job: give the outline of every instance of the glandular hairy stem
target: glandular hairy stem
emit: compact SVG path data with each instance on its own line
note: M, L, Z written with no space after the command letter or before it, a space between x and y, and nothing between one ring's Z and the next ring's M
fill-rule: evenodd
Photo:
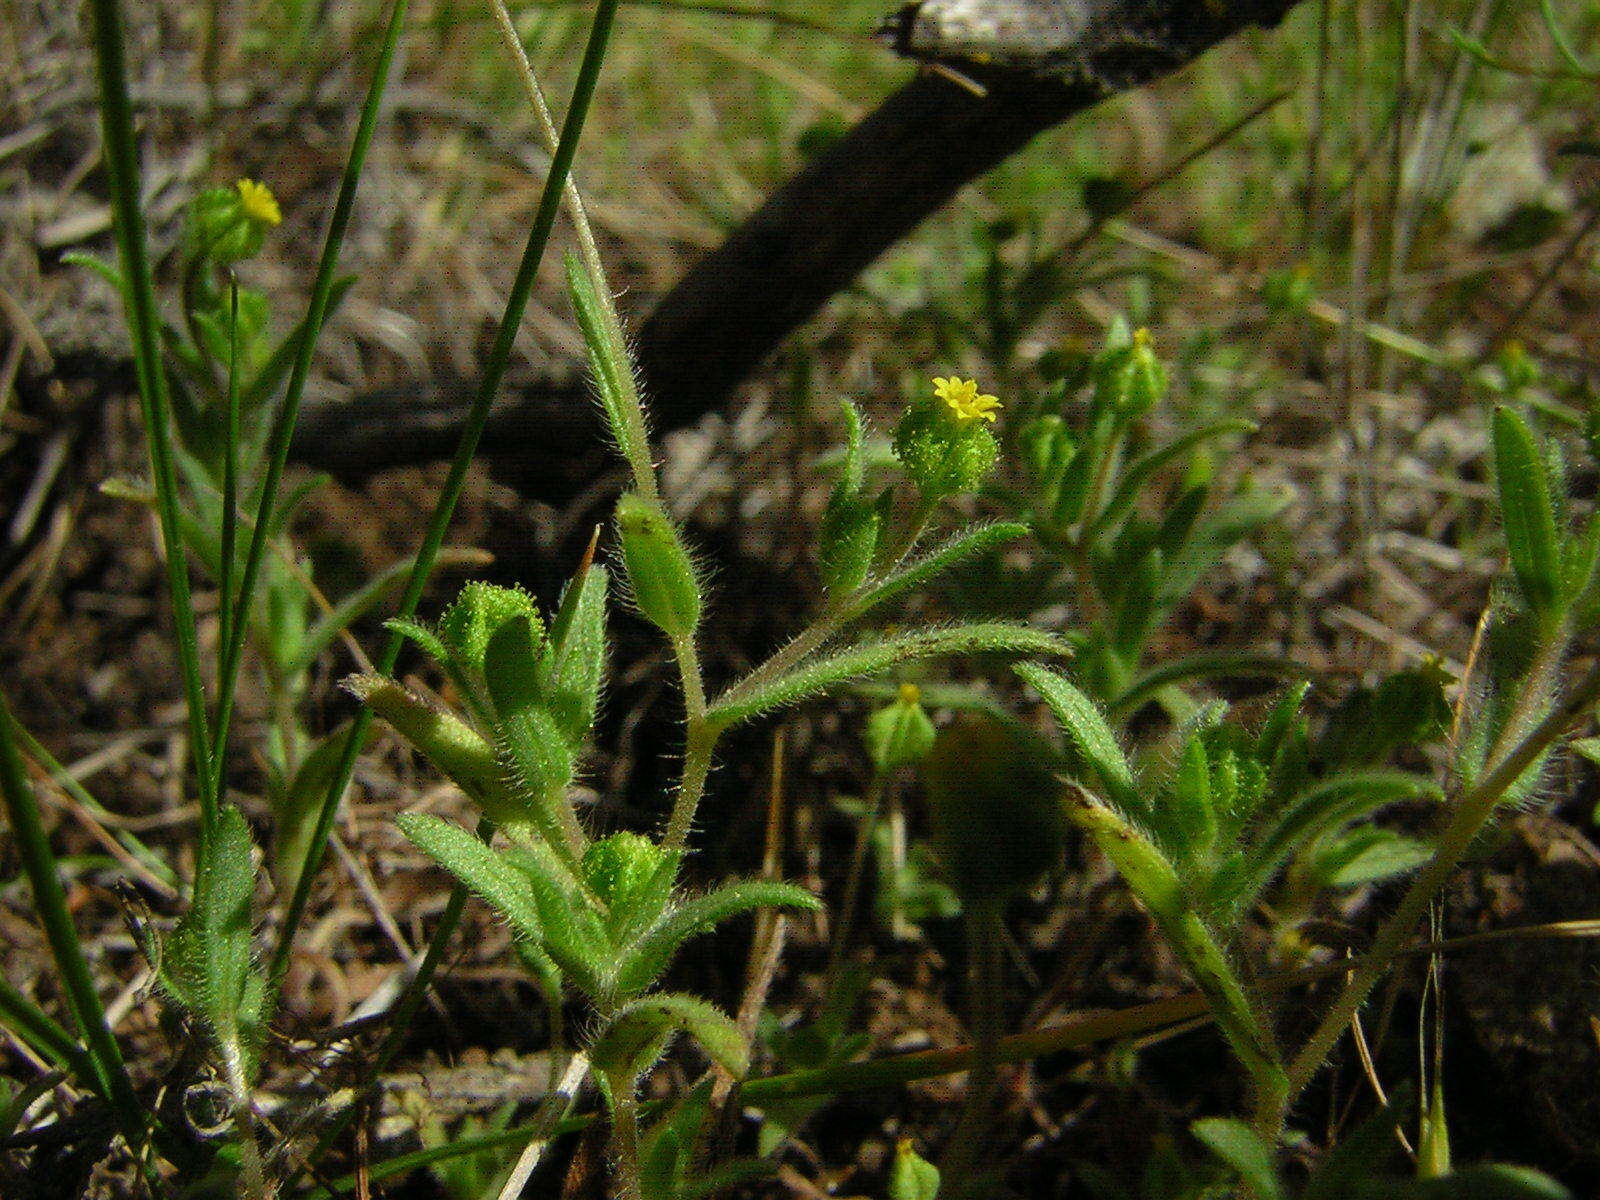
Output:
M612 1200L643 1200L640 1175L639 1144L639 1106L635 1091L637 1081L624 1075L613 1075L609 1081L612 1094L610 1151L613 1174L610 1191Z

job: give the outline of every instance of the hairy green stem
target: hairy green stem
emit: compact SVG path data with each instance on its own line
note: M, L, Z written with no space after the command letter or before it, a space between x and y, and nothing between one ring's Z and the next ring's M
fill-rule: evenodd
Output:
M635 1091L638 1082L630 1077L615 1075L608 1079L612 1093L610 1146L613 1174L610 1195L613 1200L643 1200L639 1151L639 1104Z
M584 265L600 302L601 320L606 340L620 353L627 344L607 280L603 262L575 179L570 173L565 184L565 197ZM490 6L501 40L516 67L520 81L535 114L540 134L549 153L555 154L560 138L547 102L504 0L490 0ZM648 447L648 425L634 375L630 372L624 384L632 393L621 415L628 428L616 432L632 473L636 490L647 500L658 503L658 486ZM628 361L624 352L620 361Z
M699 699L700 711L696 714L690 701L691 712L687 724L687 739L681 776L662 847L669 853L681 853L686 847L698 804L703 795L719 732L706 721L704 713L704 698L702 694ZM685 671L686 697L689 693L689 673Z
M961 1195L971 1182L991 1116L998 1085L999 1050L1003 1020L1003 947L1005 934L999 902L989 902L975 906L967 915L970 1021L973 1032L972 1065L968 1074L965 1102L955 1130L940 1165L941 1174L954 1195Z
M1379 929L1368 952L1350 974L1348 981L1289 1067L1286 1103L1292 1103L1314 1078L1380 978L1386 973L1407 937L1423 917L1430 902L1446 884L1506 792L1520 780L1528 768L1600 700L1600 664L1592 667L1569 696L1553 709L1455 801L1449 821L1433 855L1414 878L1394 913Z
M232 1102L236 1141L239 1147L241 1172L240 1187L248 1200L271 1200L273 1193L269 1188L260 1149L255 1136L251 1089L237 1038L233 1038L223 1048L224 1074Z
M1275 1038L1215 936L1189 903L1175 869L1158 848L1136 827L1081 789L1074 789L1067 801L1069 817L1095 839L1180 959L1211 1008L1211 1016L1251 1080L1256 1112L1264 1132L1275 1138L1285 1099L1285 1075Z

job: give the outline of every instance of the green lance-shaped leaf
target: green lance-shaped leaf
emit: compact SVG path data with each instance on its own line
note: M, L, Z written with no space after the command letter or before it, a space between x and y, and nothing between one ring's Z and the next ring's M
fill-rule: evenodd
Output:
M1109 858L1185 966L1210 1007L1216 1023L1261 1094L1279 1096L1287 1085L1278 1054L1234 969L1212 933L1189 903L1187 892L1171 862L1138 829L1079 789L1068 799L1068 814Z
M1131 511L1145 482L1161 469L1190 450L1208 441L1232 434L1251 434L1259 427L1247 420L1234 419L1220 422L1197 429L1137 459L1121 472L1118 485L1110 501L1095 522L1094 530L1097 535Z
M1109 725L1100 711L1084 693L1064 678L1035 664L1020 664L1014 670L1043 696L1080 755L1098 776L1114 804L1131 815L1144 813L1145 805L1138 795L1133 773Z
M1061 804L1063 786L1045 761L1001 723L978 717L967 717L941 731L923 771L934 827L936 850L953 888L969 908L999 903L1024 890L1060 860L1064 847L1066 823Z
M620 338L616 323L580 260L570 253L566 258L568 286L575 313L588 351L596 389L612 437L632 470L637 486L649 489L646 494L654 498L654 468L650 454L644 410L633 364Z
M1187 862L1200 861L1208 855L1216 842L1218 822L1211 792L1211 768L1203 738L1197 734L1190 737L1184 748L1174 780L1170 808L1165 824L1174 834L1175 848Z
M913 632L867 641L804 664L790 672L752 688L734 687L708 711L708 719L715 728L725 728L754 716L811 698L843 683L871 675L908 662L947 654L1000 653L1065 657L1071 648L1056 636L1027 626L998 622L959 625Z
M611 1019L590 1047L589 1057L601 1071L635 1080L653 1066L674 1034L685 1033L694 1038L711 1057L736 1077L742 1077L749 1066L748 1046L736 1023L707 1001L683 993L665 993L634 1000L623 1006Z
M1191 1127L1195 1137L1238 1174L1256 1200L1286 1200L1287 1194L1278 1175L1275 1148L1254 1129L1242 1121L1225 1118L1212 1118L1196 1121Z
M1323 837L1310 857L1309 872L1320 885L1332 888L1352 888L1391 879L1418 870L1432 857L1434 848L1431 843L1376 826L1366 825Z
M344 686L396 730L483 809L486 816L497 823L514 822L525 818L526 806L508 787L499 758L493 746L464 722L430 704L394 681L378 675L356 675L345 679Z
M1290 855L1324 834L1364 818L1389 805L1407 801L1444 799L1438 784L1422 776L1395 770L1373 770L1344 773L1314 782L1288 802L1263 831L1245 857L1250 875L1241 897L1248 898L1265 886L1275 872Z
M1561 593L1562 557L1557 531L1548 468L1535 436L1519 415L1502 406L1493 415L1493 434L1497 483L1509 557L1514 574L1529 605L1543 617L1550 617Z
M546 952L581 991L592 998L612 998L609 981L616 967L617 949L607 930L603 909L582 877L581 866L575 867L543 840L528 839L510 849L507 858L526 876L540 914Z
M161 957L162 981L175 1000L209 1028L225 1053L237 1053L246 1064L253 1060L263 983L253 964L251 903L256 881L248 826L242 814L232 806L219 813L197 877L191 910L180 920Z
M432 815L419 813L402 813L395 819L401 830L409 840L458 879L508 921L518 934L533 941L543 938L543 929L526 875L471 832Z
M827 505L817 531L818 560L823 581L830 595L849 595L865 581L875 557L892 493L886 490L877 501L836 490Z
M844 596L855 590L865 579L874 558L892 494L888 490L875 502L862 497L864 424L859 411L846 399L841 404L847 428L847 448L840 475L832 491L818 531L818 556L824 582L831 593Z
M854 620L889 600L922 586L939 574L1008 542L1026 536L1028 526L1013 522L1000 522L964 530L886 577L870 585L846 609L846 620Z
M793 885L772 881L750 880L726 884L706 894L686 900L672 907L655 926L642 934L627 949L618 965L613 982L614 991L620 996L635 994L653 985L684 941L705 932L733 916L761 907L775 907L814 911L821 905L810 893Z
M482 659L483 675L495 710L494 727L504 763L525 799L522 821L530 821L551 844L576 857L586 841L566 795L575 771L576 752L560 723L547 706L540 686L538 630L521 614L505 622L490 637Z
M659 504L630 492L618 499L616 519L630 592L641 614L673 638L690 638L699 623L702 601L695 567L678 531Z
M550 627L550 634L541 663L541 687L549 709L575 750L580 749L590 734L605 674L606 649L606 605L610 576L604 568L592 564L570 583Z

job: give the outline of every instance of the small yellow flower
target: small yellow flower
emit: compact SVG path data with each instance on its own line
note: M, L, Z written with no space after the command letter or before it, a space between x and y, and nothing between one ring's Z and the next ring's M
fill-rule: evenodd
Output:
M282 220L280 207L271 190L264 184L245 178L237 181L236 187L244 214L252 221L261 226L278 226Z
M933 381L937 397L948 405L962 422L981 418L992 422L997 421L993 411L1003 406L996 396L978 394L976 380L962 380L956 377L946 378L935 377Z
M921 693L919 687L913 683L905 682L900 684L898 692L900 702L908 706L919 703Z

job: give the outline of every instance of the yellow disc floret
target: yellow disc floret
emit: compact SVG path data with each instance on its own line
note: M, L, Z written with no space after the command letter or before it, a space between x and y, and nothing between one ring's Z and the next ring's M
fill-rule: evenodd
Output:
M1003 406L995 395L978 394L976 381L956 378L943 378L935 377L933 381L937 397L946 403L961 421L968 421L981 418L993 422L997 420L993 411Z
M279 205L271 190L264 184L245 178L237 181L236 186L243 212L254 223L264 226L276 226L281 223L282 217Z

